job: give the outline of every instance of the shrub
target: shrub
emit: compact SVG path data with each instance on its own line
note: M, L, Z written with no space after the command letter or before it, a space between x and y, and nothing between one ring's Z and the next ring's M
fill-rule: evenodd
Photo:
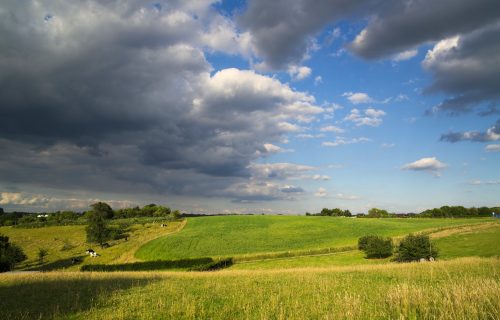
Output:
M9 237L3 236L0 235L0 272L4 272L12 270L16 264L23 261L27 259L27 257L21 248L9 242Z
M429 260L431 257L435 259L437 257L438 253L437 249L432 244L430 240L428 235L416 235L410 234L403 239L400 243L397 252L396 256L394 260L400 262L405 262L418 261L423 258Z
M366 236L360 237L358 240L358 249L362 251L366 250L367 244L372 238L376 238L378 236L372 235L368 235Z
M366 252L366 258L385 258L391 256L393 252L393 244L391 238L387 238L376 236L369 238L369 239L366 245L365 254Z

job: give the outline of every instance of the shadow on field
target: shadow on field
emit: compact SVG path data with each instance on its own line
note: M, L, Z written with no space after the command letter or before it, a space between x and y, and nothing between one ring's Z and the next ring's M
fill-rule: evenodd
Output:
M107 265L101 264L95 264L85 265L81 267L81 271L144 271L157 270L180 269L189 269L213 263L215 261L211 258L196 258L194 259L168 260L161 260L140 262L121 264L111 264Z
M30 271L53 271L55 270L67 268L82 262L85 256L75 256L77 257L73 257L65 259L58 260L53 262L41 265L38 265L34 267L30 267L25 270Z
M104 279L50 279L24 281L20 279L21 283L17 283L0 286L0 319L45 319L57 317L60 318L66 318L75 313L85 311L91 308L106 305L106 299L115 291L126 290L134 287L145 286L157 280L153 278L145 279L130 277L111 277Z

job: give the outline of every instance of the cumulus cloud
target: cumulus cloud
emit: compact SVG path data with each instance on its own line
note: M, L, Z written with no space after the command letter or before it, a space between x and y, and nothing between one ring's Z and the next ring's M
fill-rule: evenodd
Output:
M295 200L300 195L304 193L304 190L300 187L290 185L271 182L258 181L258 182L251 181L249 182L244 182L236 183L221 192L222 195L230 195L234 202L249 202L262 201L285 200Z
M297 66L293 65L288 68L288 73L293 80L298 81L302 80L310 76L312 72L312 69L308 67L304 66Z
M362 104L371 103L375 102L375 100L365 93L359 92L353 93L355 92L346 92L341 95L345 97L352 103L355 104Z
M175 1L154 6L138 1L91 1L79 2L25 1L0 4L0 118L10 120L0 126L0 175L3 183L35 184L57 188L78 188L90 190L113 190L117 192L172 193L187 195L231 195L227 187L251 177L251 164L260 158L282 150L276 145L289 134L302 131L302 123L308 123L324 112L324 108L316 104L313 96L293 89L278 80L249 70L225 69L214 72L205 58L205 50L245 54L251 44L247 34L238 33L233 24L214 10L211 1Z
M485 151L490 152L500 152L500 144L490 144L485 147Z
M457 34L469 32L493 22L499 18L500 4L494 0L446 0L442 1L390 1L374 13L373 17L365 29L359 34L351 45L351 49L365 58L378 58L410 49L417 45L431 41L438 41Z
M497 89L500 84L500 42L494 40L500 38L500 22L499 22L466 34L451 37L438 42L427 54L423 62L423 66L434 75L435 82L425 91L430 92L440 91L450 93L450 97L431 109L428 113L443 111L453 115L471 111L482 103L487 101L487 108L479 113L485 115L499 113L496 108L500 98L500 94Z
M392 59L392 60L396 62L408 60L414 57L418 54L418 50L414 49L410 49L412 50L407 50L399 53L393 56Z
M500 3L496 0L468 0L416 1L409 0L397 1L393 0L387 1L374 0L364 1L324 0L312 2L304 0L291 2L284 0L277 1L255 0L250 2L247 9L239 19L239 26L246 31L254 53L266 68L284 70L291 65L298 65L308 57L317 45L314 38L321 29L338 21L365 19L369 22L364 29L357 35L348 48L357 55L367 59L389 58L395 61L411 59L418 53L418 46L435 42L435 47L430 52L422 65L433 75L435 82L425 91L432 92L442 91L450 96L434 108L433 112L442 111L453 114L471 111L479 106L487 107L480 114L498 113L499 92L494 89L499 87L499 39ZM339 30L326 38L326 45L339 34ZM340 48L335 55L345 52L345 48ZM454 46L449 47L453 39L457 40Z
M476 180L470 181L469 184L474 185L500 185L500 179L496 180L487 180L489 181Z
M355 138L347 139L349 138L339 137L335 137L337 138L333 141L326 141L322 143L322 146L329 147L335 147L343 145L355 144L363 142L368 142L373 140L370 139L365 137Z
M296 137L302 139L307 139L320 138L325 137L325 134L297 134Z
M495 125L489 128L484 132L475 131L457 132L450 132L446 134L441 135L440 140L453 143L462 141L485 142L497 141L500 140L500 120L498 120Z
M380 118L386 115L386 114L383 110L379 110L371 108L366 109L362 111L355 108L351 110L350 114L345 117L343 121L348 121L352 122L357 126L371 126L376 127L380 125L384 121Z
M316 76L314 79L314 85L317 86L322 83L323 83L323 80L321 76Z
M279 179L281 180L291 178L295 178L301 176L303 173L311 171L315 169L315 167L303 165L294 164L290 163L269 163L265 164L253 164L249 167L251 171L253 178L260 179Z
M323 127L319 130L322 132L330 132L339 133L343 133L345 130L339 127L331 125Z
M328 193L326 189L321 187L320 187L314 195L316 196L314 197L324 198L328 196Z
M111 205L115 209L130 207L138 205L137 203L126 200L121 200L90 198L83 199L77 198L65 198L46 196L48 195L26 193L22 192L0 192L0 205L15 209L18 208L35 208L39 210L49 211L52 210L58 210L62 208L72 210L87 210L91 204L98 202L103 201Z
M406 164L402 168L403 170L424 171L432 174L438 178L441 174L441 170L447 167L447 165L438 160L436 157L426 157L428 158L423 158L411 163Z
M359 200L360 198L361 197L353 195L349 195L342 193L336 193L334 197L337 199L342 200Z
M316 33L327 24L351 15L370 10L380 1L326 0L315 1L299 0L291 2L286 0L269 1L264 0L249 1L247 9L239 18L239 26L250 33L252 45L257 56L263 60L263 67L271 69L286 69L287 66L299 63L305 59L310 51L314 50L315 44L313 38Z

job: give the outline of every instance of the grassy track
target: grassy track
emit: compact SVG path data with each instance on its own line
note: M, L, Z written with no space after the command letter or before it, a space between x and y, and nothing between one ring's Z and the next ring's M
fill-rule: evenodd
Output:
M500 313L500 274L500 260L493 258L466 258L432 263L400 264L260 271L246 271L230 270L212 273L66 273L56 272L39 274L0 275L0 319L32 319L45 318L68 319L334 319L496 319Z
M224 256L266 254L275 252L328 248L333 247L352 246L356 244L358 237L369 234L375 234L389 236L405 235L409 233L428 229L478 223L489 221L485 219L362 219L292 216L218 216L216 217L200 217L188 219L187 226L180 232L174 235L156 239L142 246L136 253L136 257L143 260L196 258L203 257L219 257Z
M465 229L458 233L444 234L435 240L435 244L440 250L442 259L448 259L469 256L490 257L495 256L500 257L500 224L497 223L479 228L475 228Z

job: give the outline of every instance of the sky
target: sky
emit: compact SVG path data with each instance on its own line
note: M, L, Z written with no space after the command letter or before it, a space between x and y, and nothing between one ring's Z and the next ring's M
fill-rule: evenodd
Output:
M208 0L133 1L116 0L58 1L5 0L0 3L0 206L5 210L48 211L67 209L81 211L96 201L105 201L115 208L155 203L194 213L268 213L301 214L337 207L359 213L375 207L394 212L418 212L443 205L500 206L500 0L275 0L222 1Z

